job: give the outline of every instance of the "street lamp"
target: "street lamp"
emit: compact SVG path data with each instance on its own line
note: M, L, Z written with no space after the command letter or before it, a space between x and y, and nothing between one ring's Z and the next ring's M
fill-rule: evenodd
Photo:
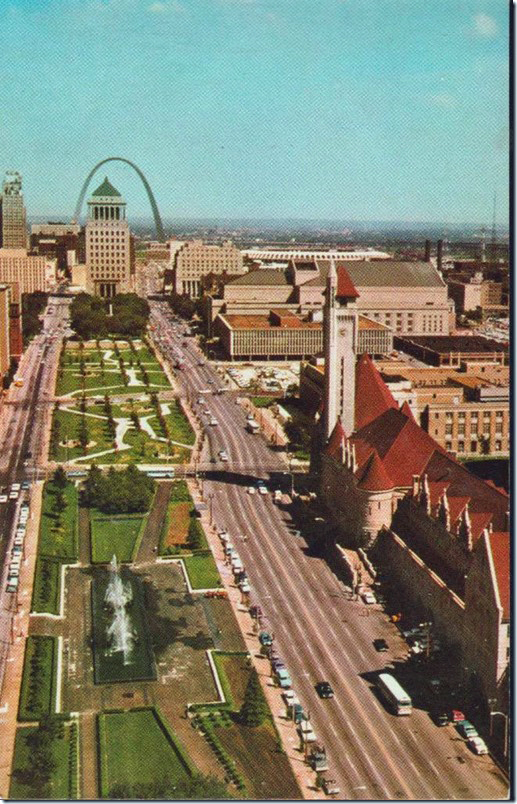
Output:
M213 503L214 493L209 493L208 496L209 502L209 506L210 524L212 527L213 521Z

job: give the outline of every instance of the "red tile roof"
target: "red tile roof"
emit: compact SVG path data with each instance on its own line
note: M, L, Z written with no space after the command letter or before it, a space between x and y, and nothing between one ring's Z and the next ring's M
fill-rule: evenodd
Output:
M510 547L509 532L493 531L489 537L491 550L496 576L501 604L503 608L503 619L508 620L510 616Z
M368 460L360 473L358 481L358 487L369 491L379 491L393 489L394 485L389 476L376 450L374 449L369 460Z
M374 420L388 409L392 408L397 409L398 405L374 365L371 359L367 354L363 354L356 363L355 410L355 425L358 430Z
M403 414L410 418L414 419L414 415L412 410L406 399L400 409Z
M342 460L342 448L346 434L341 421L339 416L331 434L327 445L325 448L325 453L330 456L338 460Z
M337 279L336 298L358 298L360 295L353 283L347 270L343 264L338 264L337 269Z

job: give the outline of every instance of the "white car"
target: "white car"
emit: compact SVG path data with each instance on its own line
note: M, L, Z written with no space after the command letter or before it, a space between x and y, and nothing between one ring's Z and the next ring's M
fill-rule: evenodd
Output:
M218 424L218 422L216 418L214 417L212 417L209 422L209 425L212 426L217 426Z
M316 735L309 720L302 720L298 726L298 732L301 738L303 743L311 743L316 742Z
M468 738L467 744L470 749L477 755L488 754L488 749L484 740L480 736Z
M264 483L259 482L257 485L258 490L259 494L263 495L267 495L268 491L266 485L265 487Z
M19 492L17 491L11 491L9 495L9 499L12 500L17 500L19 495Z
M252 495L254 495L256 491L254 486L249 486L248 489L248 493Z
M296 702L300 703L293 689L289 689L287 690L282 691L282 696L286 705L288 705L292 703Z
M363 601L367 604L374 604L377 602L375 597L373 593L369 590L365 590L361 592L361 597Z
M246 417L247 421L254 421L254 415L251 413L249 413Z
M228 456L225 450L221 450L218 454L219 457L222 462L228 462Z
M8 496L5 494L0 494L0 503L6 503L8 500Z

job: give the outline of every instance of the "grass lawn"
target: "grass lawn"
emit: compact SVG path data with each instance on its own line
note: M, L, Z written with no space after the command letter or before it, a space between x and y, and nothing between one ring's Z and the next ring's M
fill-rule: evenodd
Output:
M267 396L253 396L249 399L255 407L260 408L266 408L272 405L277 399L273 397Z
M48 636L29 636L26 640L22 683L19 701L18 719L22 721L37 721L44 714L49 714L54 711L55 683L55 666L57 659L57 638Z
M154 708L116 713L103 713L98 716L98 732L100 761L100 796L110 798L110 791L117 785L133 786L137 784L148 784L166 778L173 782L191 774L191 769L182 755L182 750L178 745L174 736L167 728Z
M73 724L65 724L64 737L53 740L53 754L56 764L56 768L51 778L49 800L68 800L72 798L77 798L76 789L72 781L74 771L72 755L76 750L76 731ZM31 727L17 728L9 795L9 799L26 800L38 800L42 798L40 789L30 784L31 776L31 768L32 750L27 744L27 739L36 729Z
M61 526L57 527L57 518L54 505L58 488L50 481L45 484L43 496L42 513L40 525L40 535L38 547L39 553L46 556L62 557L68 559L76 559L78 554L77 533L77 502L78 498L76 486L72 483L68 483L64 490L64 496L66 503L66 508L61 515Z
M165 418L169 427L169 432L171 440L190 445L195 444L195 435L186 416L181 409L180 403L176 400L170 403L171 413L166 415Z
M193 589L206 589L221 586L221 580L211 552L207 551L208 552L185 557L184 561L191 585Z
M119 562L131 562L136 553L147 517L147 515L138 514L106 515L95 509L90 509L90 515L92 558L92 563L108 563L115 553Z
M59 614L60 587L61 581L61 569L62 561L57 558L39 556L36 562L36 566L32 599L31 610L35 612Z

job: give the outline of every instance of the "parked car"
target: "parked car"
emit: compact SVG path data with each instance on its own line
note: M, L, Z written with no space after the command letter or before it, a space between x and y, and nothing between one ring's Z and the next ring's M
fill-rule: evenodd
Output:
M316 735L309 720L303 719L299 724L297 729L303 743L309 743L316 742Z
M430 714L433 721L436 725L440 727L448 725L450 721L449 715L445 711L441 710L433 710Z
M266 486L263 481L258 481L257 484L257 489L260 495L267 495L268 491Z
M292 681L290 675L285 667L280 667L276 672L276 678L278 685L282 688L287 688L292 686Z
M367 604L374 604L377 602L374 594L369 590L363 590L361 593L361 597L363 601Z
M479 736L476 727L468 720L457 722L456 727L461 736L465 738L477 737Z
M222 462L228 462L229 459L226 451L224 450L220 450L218 454L221 461Z
M378 638L373 641L374 649L379 652L384 652L388 650L388 645L385 639L381 638Z
M249 486L248 488L248 492L250 495L254 495L256 490L254 486Z
M271 646L273 643L273 639L270 633L266 631L261 631L259 634L259 641L262 646Z
M298 701L295 691L291 688L292 689L283 690L282 693L282 697L287 706L288 705L292 702L297 701Z
M319 681L315 686L316 691L320 698L325 699L334 697L334 692L329 682L327 681Z
M8 497L7 494L0 494L0 503L5 503L8 501Z
M473 736L468 739L467 744L470 749L477 755L488 754L488 750L487 746L485 742L481 737L477 736Z
M466 719L464 713L461 711L456 709L452 709L454 710L451 710L451 722L456 723L467 720Z

